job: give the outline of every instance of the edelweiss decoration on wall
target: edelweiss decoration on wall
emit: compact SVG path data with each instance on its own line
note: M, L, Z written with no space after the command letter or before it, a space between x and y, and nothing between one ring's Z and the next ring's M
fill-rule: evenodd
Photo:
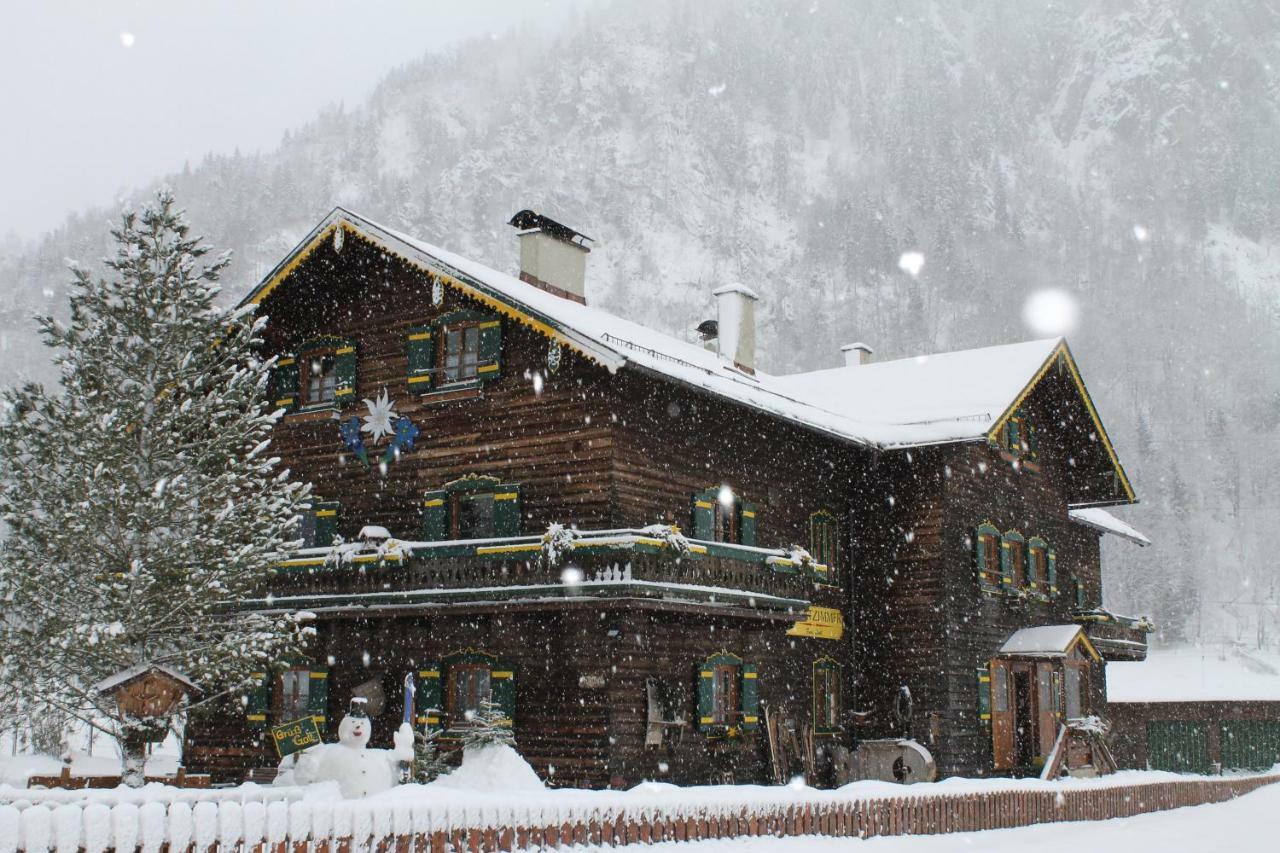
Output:
M389 399L384 388L375 400L364 399L369 413L363 417L364 423L355 415L340 424L340 433L344 446L356 456L365 466L369 466L369 449L362 434L367 432L370 445L376 444L385 437L391 438L380 459L380 468L384 469L403 452L412 451L419 430L407 417L399 415L394 409L394 402Z

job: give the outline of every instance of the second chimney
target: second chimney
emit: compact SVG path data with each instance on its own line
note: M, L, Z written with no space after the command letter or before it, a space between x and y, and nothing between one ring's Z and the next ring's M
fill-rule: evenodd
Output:
M755 329L754 312L757 295L743 284L731 284L715 289L713 293L717 300L717 315L718 351L721 356L733 362L735 366L749 373L754 373L755 349Z
M855 366L868 364L871 360L874 350L868 345L861 342L857 342L841 346L841 351L844 357L844 367Z
M515 214L508 223L519 230L520 248L520 280L558 296L585 304L585 259L590 250L585 244L592 239L538 213L526 209Z

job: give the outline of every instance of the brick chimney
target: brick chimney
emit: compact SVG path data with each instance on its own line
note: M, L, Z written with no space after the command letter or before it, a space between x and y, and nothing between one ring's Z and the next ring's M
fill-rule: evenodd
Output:
M590 250L585 244L592 239L527 208L515 214L508 223L519 230L520 250L520 280L553 294L585 305L585 260Z
M871 360L874 352L870 346L861 342L857 342L841 346L841 350L844 360L844 366L855 366L868 364Z

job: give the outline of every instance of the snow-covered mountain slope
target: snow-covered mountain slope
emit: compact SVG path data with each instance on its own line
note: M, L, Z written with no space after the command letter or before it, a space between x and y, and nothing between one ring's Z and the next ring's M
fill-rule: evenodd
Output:
M883 358L1029 339L1019 314L1026 294L1049 285L1073 292L1082 304L1082 325L1069 337L1145 506L1126 513L1157 541L1152 549L1110 547L1115 608L1145 612L1178 629L1202 597L1276 595L1263 582L1267 516L1280 508L1278 329L1275 288L1280 260L1269 253L1280 221L1280 161L1276 157L1280 14L1264 3L1213 4L1140 0L1045 4L990 2L665 2L595 7L554 38L516 32L394 71L364 105L328 111L262 156L213 156L167 180L214 244L237 252L235 281L245 289L336 203L500 269L514 268L517 246L504 220L524 206L542 210L596 238L588 270L591 301L676 335L712 313L712 287L740 279L761 294L760 364L773 374L838 365L842 343L867 340ZM24 317L61 304L65 256L91 261L104 253L105 214L77 215L30 252L0 247L0 345L9 368L38 373L44 364ZM918 276L898 269L905 250L926 256Z

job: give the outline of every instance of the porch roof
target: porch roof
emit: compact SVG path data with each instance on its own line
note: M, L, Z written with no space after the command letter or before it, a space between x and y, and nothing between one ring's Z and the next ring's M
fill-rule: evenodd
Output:
M1066 657L1078 643L1084 643L1091 656L1098 658L1097 653L1079 625L1050 625L1019 629L1012 634L1000 648L1000 655L1006 656L1046 658L1059 658Z

